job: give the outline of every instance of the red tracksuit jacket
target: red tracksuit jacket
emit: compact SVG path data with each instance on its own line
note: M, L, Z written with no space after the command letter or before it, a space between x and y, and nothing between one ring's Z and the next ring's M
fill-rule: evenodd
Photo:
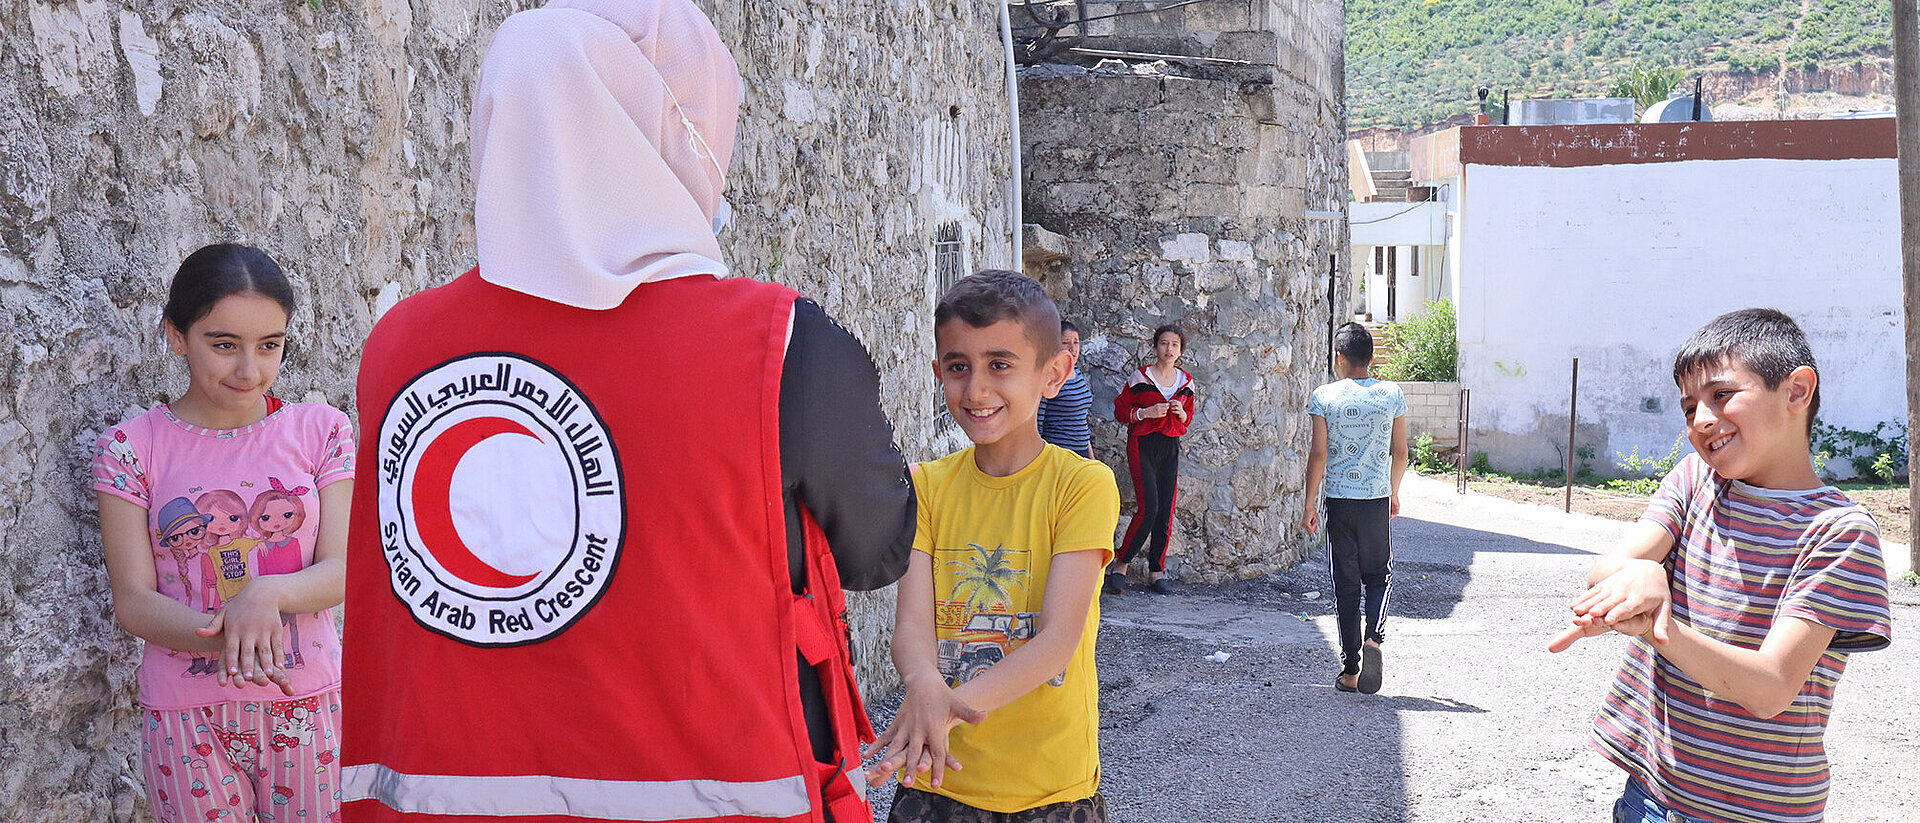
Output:
M1195 410L1196 397L1192 387L1192 377L1183 369L1177 369L1177 382L1172 397L1165 396L1147 373L1144 366L1131 373L1126 386L1115 396L1114 411L1116 420L1129 425L1129 440L1148 433L1156 433L1179 438L1187 431ZM1179 402L1186 410L1187 418L1183 420L1170 413L1162 417L1134 420L1134 410L1148 408L1163 402Z

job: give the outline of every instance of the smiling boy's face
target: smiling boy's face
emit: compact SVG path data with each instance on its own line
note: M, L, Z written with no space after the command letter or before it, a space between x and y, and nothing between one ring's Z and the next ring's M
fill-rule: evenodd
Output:
M1818 379L1813 369L1802 366L1771 389L1759 375L1730 356L1688 375L1680 381L1682 411L1686 418L1688 440L1696 452L1722 477L1741 480L1764 488L1791 489L1804 484L1803 475L1810 474L1806 421L1809 401Z
M1042 398L1055 396L1069 375L1072 359L1063 351L1043 359L1023 322L1013 319L999 321L985 327L976 327L956 318L940 325L935 330L937 359L932 363L950 413L972 442L985 449L1015 450L1041 443L1035 415Z

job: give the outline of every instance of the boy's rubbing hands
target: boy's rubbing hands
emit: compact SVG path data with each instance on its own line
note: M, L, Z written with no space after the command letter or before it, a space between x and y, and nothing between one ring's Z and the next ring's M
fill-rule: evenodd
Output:
M962 770L962 766L946 748L950 730L961 723L975 724L985 719L988 713L973 709L960 700L943 681L922 679L908 686L907 696L889 727L873 745L882 752L882 759L869 777L869 785L880 786L898 770L902 785L913 786L916 773L931 773L931 785L937 787L942 784L945 770Z

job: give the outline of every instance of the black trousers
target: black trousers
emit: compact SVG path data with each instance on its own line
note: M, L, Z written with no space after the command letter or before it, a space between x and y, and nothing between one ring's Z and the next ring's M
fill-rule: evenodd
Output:
M1129 525L1117 560L1123 566L1130 561L1142 544L1147 545L1150 571L1163 572L1167 547L1170 536L1179 465L1179 439L1156 433L1146 433L1129 440L1128 460L1136 491L1136 511Z
M1360 671L1360 652L1364 640L1384 642L1384 625L1390 586L1391 543L1389 498L1359 500L1328 497L1326 501L1330 559L1344 673L1352 674Z
M977 808L946 797L917 789L900 787L887 817L888 823L1107 823L1108 813L1104 796L1098 793L1087 799L1052 804L1020 812L1000 813Z

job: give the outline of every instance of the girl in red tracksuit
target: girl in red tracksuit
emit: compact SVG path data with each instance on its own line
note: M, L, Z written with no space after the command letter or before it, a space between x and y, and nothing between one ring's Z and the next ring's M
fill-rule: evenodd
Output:
M1172 324L1160 326L1154 333L1154 361L1134 372L1114 402L1115 418L1129 426L1128 461L1136 492L1136 511L1128 527L1122 547L1109 569L1104 591L1115 594L1124 591L1126 566L1143 543L1149 544L1150 589L1160 594L1172 593L1170 583L1164 579L1164 560L1171 529L1179 459L1179 438L1186 432L1195 409L1196 398L1191 375L1175 364L1184 351L1184 332Z

